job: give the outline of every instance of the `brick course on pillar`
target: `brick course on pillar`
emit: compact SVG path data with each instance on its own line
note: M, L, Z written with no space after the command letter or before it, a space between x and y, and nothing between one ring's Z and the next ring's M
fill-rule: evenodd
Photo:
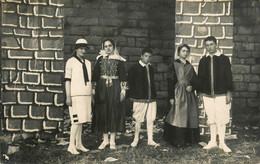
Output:
M2 50L1 57L2 79L2 90L1 99L5 126L5 130L13 132L34 132L53 131L57 132L61 131L61 122L63 119L63 85L64 63L63 50L64 44L63 33L63 7L64 5L62 0L2 0L2 23L1 21L2 31L1 46Z
M221 52L230 57L230 62L233 51L233 0L177 0L176 3L176 46L184 43L188 44L191 48L191 54L189 59L196 71L198 68L198 64L202 56L206 54L206 52L203 46L203 41L206 37L211 35L215 36L218 41L218 47ZM209 134L209 130L208 126L206 122L206 115L202 106L200 109L200 135ZM230 134L231 132L232 118L231 118L226 132Z

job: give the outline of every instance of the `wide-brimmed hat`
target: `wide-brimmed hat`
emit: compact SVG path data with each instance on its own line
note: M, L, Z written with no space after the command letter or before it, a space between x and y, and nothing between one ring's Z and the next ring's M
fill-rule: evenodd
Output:
M74 46L74 50L75 49L83 47L89 48L87 40L83 39L78 39L75 44Z

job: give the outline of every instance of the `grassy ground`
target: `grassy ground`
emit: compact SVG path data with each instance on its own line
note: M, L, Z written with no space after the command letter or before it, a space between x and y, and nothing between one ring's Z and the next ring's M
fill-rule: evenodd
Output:
M90 152L82 153L79 155L72 155L66 151L68 146L69 145L58 145L58 143L62 143L66 144L69 139L69 134L65 132L63 140L57 140L38 142L34 140L19 142L20 151L9 156L9 160L2 159L2 163L70 163L104 163L105 158L112 157L118 159L118 160L114 162L119 164L124 163L161 163L165 164L168 163L191 163L189 164L198 163L206 164L211 163L228 163L237 164L242 163L251 164L260 163L260 134L259 129L246 128L241 126L237 126L233 129L237 135L238 139L233 139L227 140L227 143L234 152L228 154L224 153L218 148L207 151L202 149L200 145L189 147L176 148L166 143L162 140L163 124L162 120L157 120L154 137L154 139L162 145L155 148L146 144L147 140L146 130L141 133L141 140L136 148L131 148L129 145L133 138L133 125L130 120L127 124L127 133L124 133L117 136L117 150L110 150L108 147L101 151L96 149L101 142L102 134L92 134L88 125L84 127L83 141L85 146L91 150ZM202 142L205 142L209 139L206 137L201 137Z

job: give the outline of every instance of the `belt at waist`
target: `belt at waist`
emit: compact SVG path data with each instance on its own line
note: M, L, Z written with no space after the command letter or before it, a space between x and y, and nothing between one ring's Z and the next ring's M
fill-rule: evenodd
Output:
M113 76L101 75L100 78L103 79L118 79L118 76Z

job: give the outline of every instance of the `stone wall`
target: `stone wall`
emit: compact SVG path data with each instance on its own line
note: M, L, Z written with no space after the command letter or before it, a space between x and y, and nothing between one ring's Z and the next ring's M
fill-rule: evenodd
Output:
M1 78L2 86L1 95L3 122L5 129L12 132L38 132L45 131L54 132L61 131L63 116L63 103L64 99L63 88L63 80L64 64L63 49L64 45L63 36L63 5L62 0L1 0L1 24L2 28L1 49Z
M256 0L250 0L246 1L238 0L234 0L234 48L232 61L233 63L233 73L234 89L235 91L233 95L234 99L233 104L233 116L236 121L241 123L245 123L247 122L255 126L259 125L260 111L260 71L260 6L260 1Z
M86 58L92 61L93 65L101 47L102 40L106 38L113 38L115 41L120 54L125 57L127 61L126 65L127 69L134 63L140 60L141 51L145 47L151 47L154 52L152 59L152 64L155 68L155 77L158 100L159 113L164 113L164 111L167 107L167 88L165 76L167 65L173 58L175 37L175 0L100 0L96 1L92 0L66 0L64 8L65 24L65 45L64 49L66 59L71 57L73 45L78 38L85 38L91 46L91 48L87 54ZM130 113L131 107L130 103L128 101L128 113Z

